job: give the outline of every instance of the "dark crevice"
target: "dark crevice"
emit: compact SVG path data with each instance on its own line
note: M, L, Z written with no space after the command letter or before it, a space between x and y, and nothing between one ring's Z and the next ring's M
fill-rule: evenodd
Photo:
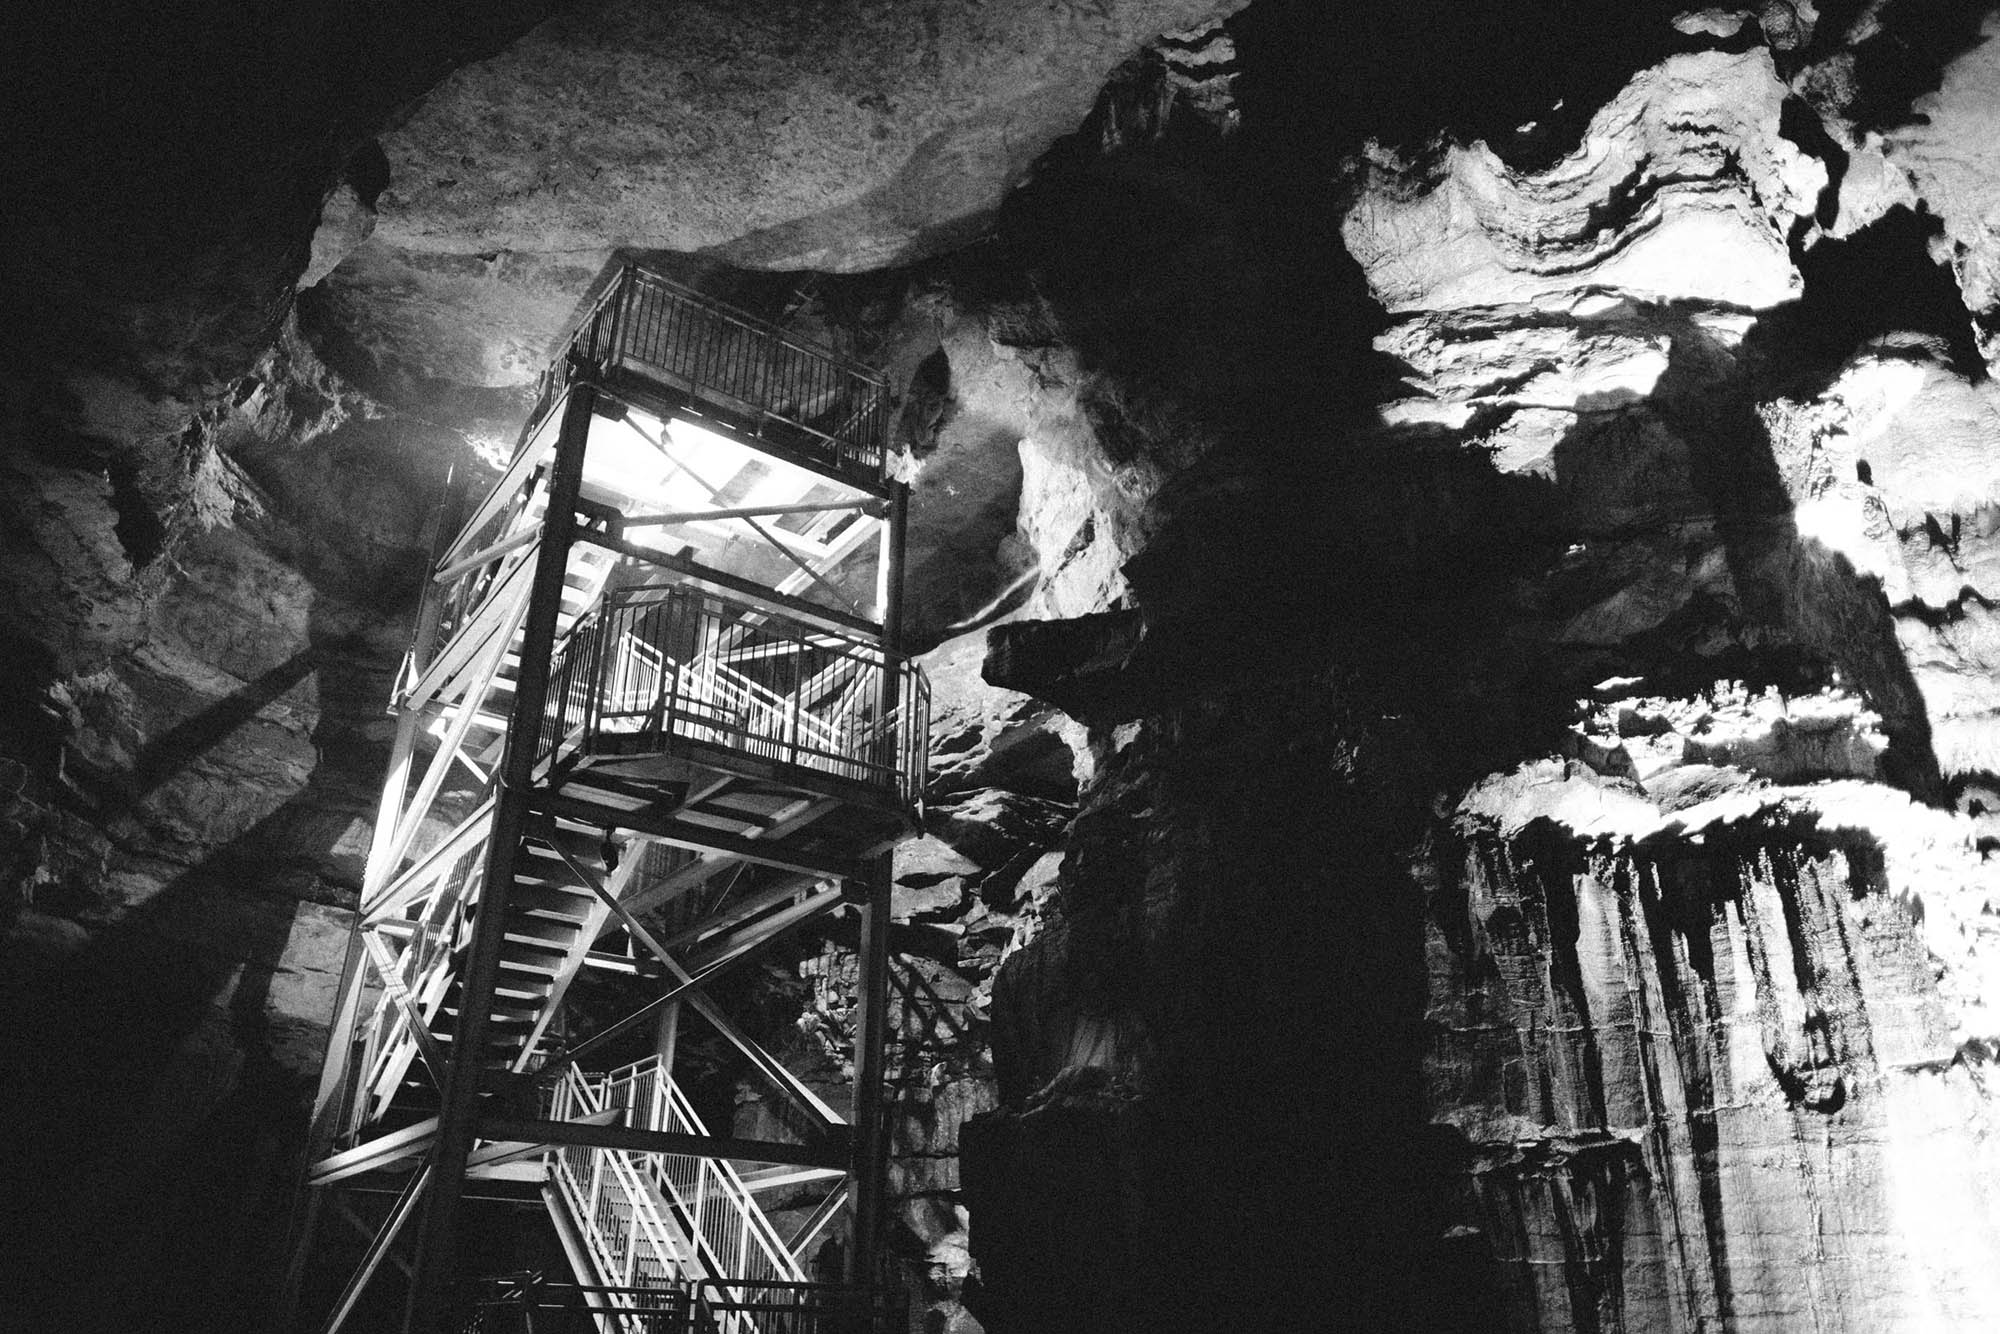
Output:
M347 160L343 170L343 178L365 205L372 209L391 180L391 165L378 139L370 138L357 147Z
M1673 51L1701 45L1675 31L1668 20L1682 6L1622 0L1534 0L1514 6L1470 6L1450 0L1339 6L1336 13L1316 0L1263 0L1229 21L1246 69L1238 89L1246 129L1267 124L1333 158L1366 136L1413 148L1443 133L1464 144L1483 139L1517 171L1542 170L1576 149L1592 115L1637 72Z
M154 561L164 549L167 538L166 525L147 499L141 487L137 465L120 457L107 466L106 475L111 485L111 499L116 516L114 532L124 552L135 570L143 569Z
M918 364L907 388L897 423L898 437L919 459L935 451L939 443L939 434L949 419L955 404L952 394L952 374L949 358L943 347L939 347L923 358Z
M1878 30L1853 49L1853 83L1859 92L1846 110L1861 130L1883 130L1922 119L1912 106L1921 97L1940 88L1945 69L1956 56L1978 44L1989 5L1961 0L1890 0L1873 15Z
M1826 165L1828 179L1817 198L1811 220L1801 219L1798 225L1801 229L1814 223L1823 228L1833 226L1838 217L1840 186L1847 170L1850 155L1827 131L1817 111L1803 100L1794 97L1785 99L1780 112L1780 134L1807 155Z
M1804 290L1800 302L1765 319L1752 334L1750 346L1797 386L1815 388L1829 381L1841 364L1872 340L1886 340L1886 348L1907 347L1913 356L1932 351L1969 379L1985 379L1986 366L1973 337L1973 321L1951 272L1932 259L1932 244L1942 225L1927 213L1899 207L1844 240L1822 239L1798 257Z
M1917 620L1932 630L1939 630L1965 620L1970 607L1992 612L2000 603L1966 584L1949 603L1935 606L1913 600L1907 600L1896 605L1892 610L1898 618L1906 617ZM1938 521L1927 515L1927 527L1935 529ZM1938 545L1945 545L1947 541L1940 536L1932 540Z

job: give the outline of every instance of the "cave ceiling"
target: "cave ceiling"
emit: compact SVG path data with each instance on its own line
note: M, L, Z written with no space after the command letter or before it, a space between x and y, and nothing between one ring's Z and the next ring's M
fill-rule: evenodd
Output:
M1050 144L1079 125L1111 69L1159 34L1199 26L1240 8L1240 0L1124 0L1120 3L627 3L516 4L466 13L306 4L251 23L201 6L148 15L123 35L53 24L20 97L30 125L46 126L24 162L27 184L48 202L19 225L8 275L43 318L68 332L94 363L113 356L138 369L151 391L196 397L266 340L295 289L308 289L307 322L359 355L353 369L430 387L517 388L531 380L615 256L670 250L743 266L841 272L903 264L971 241ZM165 423L175 407L90 401L92 426L116 433Z
M1056 140L1080 126L1112 68L1164 34L1186 34L1242 9L1241 0L1130 0L1112 4L519 3L467 15L299 6L282 22L241 23L217 6L158 12L116 36L56 21L25 44L24 123L38 128L17 170L42 207L15 219L6 272L29 316L13 337L74 371L120 361L141 390L77 377L86 433L114 438L168 428L265 346L298 291L302 325L352 379L394 401L523 386L617 258L661 252L750 268L844 273L887 268L960 248L989 229L1000 202ZM1299 161L1353 180L1340 157L1453 144L1455 185L1425 204L1477 213L1478 170L1544 172L1540 193L1587 194L1565 176L1620 170L1580 144L1589 119L1647 64L1701 46L1750 51L1762 74L1731 70L1711 92L1724 118L1791 116L1767 161L1746 163L1755 204L1837 238L1918 200L1942 224L1938 247L1981 321L1995 304L1996 80L1975 7L1901 2L1819 9L1789 5L1677 12L1674 6L1263 6L1247 23L1279 29L1287 58L1245 97L1327 148ZM1456 281L1474 304L1523 296L1519 271L1478 266L1483 239L1413 214L1370 238L1395 200L1374 192L1344 237L1365 263L1377 243L1400 249L1394 265L1370 274L1376 296L1393 311ZM1755 309L1797 294L1782 234L1767 253L1691 266L1669 233L1626 265L1680 266L1683 280L1737 285L1712 294ZM1539 264L1617 286L1632 274L1596 271L1583 237ZM1645 163L1653 147L1600 124L1594 139ZM1610 235L1615 219L1578 219Z

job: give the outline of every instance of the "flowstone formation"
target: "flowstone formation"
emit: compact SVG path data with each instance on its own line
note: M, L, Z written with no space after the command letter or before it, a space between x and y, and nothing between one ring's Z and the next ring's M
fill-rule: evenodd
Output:
M276 1280L297 1138L386 753L389 697L432 509L449 473L482 486L512 438L532 376L624 254L889 367L913 501L911 626L937 688L926 832L897 867L895 1233L927 1330L1979 1330L1999 1311L2000 1165L1992 1155L2000 814L2000 467L1995 454L1996 20L1975 4L1582 6L1141 3L516 7L471 19L391 13L326 49L311 11L251 42L221 23L100 60L153 100L100 99L50 61L38 105L76 118L28 157L38 209L0 260L22 304L7 365L0 778L7 1210L0 1322L107 1330L254 1326ZM837 931L789 944L746 977L770 1045L832 1098L852 1072L853 945ZM717 1061L697 1097L748 1134L772 1114ZM216 79L147 63L170 48Z

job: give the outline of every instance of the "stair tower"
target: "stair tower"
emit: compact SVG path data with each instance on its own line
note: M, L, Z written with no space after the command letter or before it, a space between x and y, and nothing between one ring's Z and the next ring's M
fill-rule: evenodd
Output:
M395 698L396 736L312 1119L310 1162L287 1301L295 1310L317 1230L342 1218L371 1237L330 1310L291 1316L297 1328L340 1331L387 1259L411 1275L405 1326L429 1334L461 1299L467 1199L539 1193L573 1268L593 1329L866 1329L883 1310L870 1293L887 1155L882 1090L890 849L913 829L926 766L927 682L898 652L906 488L887 474L888 391L875 371L632 266L598 300L550 371L511 461L485 498L440 521L413 642ZM836 911L857 918L862 963L853 1126L758 1044L705 989L784 930ZM683 1014L717 1031L771 1088L783 1129L752 1140L710 1131L673 1079L674 1040ZM565 993L590 970L649 978L650 1000L587 1035L566 1024ZM842 1206L854 1209L847 1288L811 1284L799 1258ZM797 1235L780 1236L757 1202L761 1189L819 1179L832 1190ZM387 1208L356 1210L357 1189Z

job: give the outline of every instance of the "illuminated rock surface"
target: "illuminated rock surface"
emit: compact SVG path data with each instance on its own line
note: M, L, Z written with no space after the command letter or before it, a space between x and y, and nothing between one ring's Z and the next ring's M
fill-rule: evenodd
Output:
M2000 1035L2000 632L2000 406L1993 389L2000 65L1978 6L1672 8L1285 4L1141 3L513 7L469 19L383 7L342 26L195 23L117 48L54 29L28 91L62 132L33 136L3 272L16 301L0 463L0 850L8 1255L0 1324L87 1330L251 1328L276 1271L300 1126L386 752L386 700L444 475L490 477L526 407L523 385L627 253L889 367L914 489L912 633L937 686L929 828L897 870L912 989L895 1003L897 1241L930 1328L954 1330L1979 1331L1999 1311L2000 1176L1991 1093ZM773 956L754 993L787 1060L834 1095L852 1062L852 942L827 937ZM726 1084L744 1130L769 1111Z

